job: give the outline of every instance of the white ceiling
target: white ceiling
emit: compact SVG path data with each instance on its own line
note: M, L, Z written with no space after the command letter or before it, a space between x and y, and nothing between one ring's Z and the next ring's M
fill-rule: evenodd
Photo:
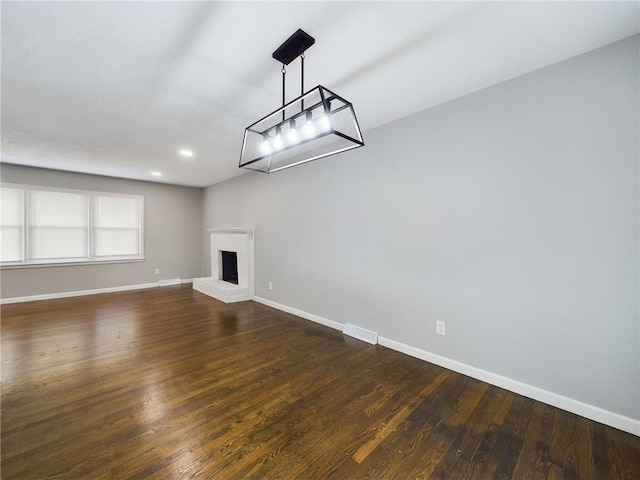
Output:
M281 101L280 66L270 54L299 27L317 39L305 58L305 87L321 84L353 102L366 142L367 130L421 110L613 42L639 32L639 2L324 2L2 2L2 161L12 163L193 186L208 186L245 172L237 167L244 128L278 107ZM299 94L299 61L287 68L288 101ZM182 159L177 152L184 146L196 151L192 159ZM163 171L160 180L150 176L152 170Z

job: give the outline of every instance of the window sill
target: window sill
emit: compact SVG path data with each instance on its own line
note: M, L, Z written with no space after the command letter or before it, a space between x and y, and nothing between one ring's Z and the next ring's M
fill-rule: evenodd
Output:
M145 257L136 257L134 258L113 258L97 260L86 260L86 259L74 261L75 260L61 260L25 263L6 264L0 265L0 270L32 268L53 267L62 267L88 265L111 264L145 262Z

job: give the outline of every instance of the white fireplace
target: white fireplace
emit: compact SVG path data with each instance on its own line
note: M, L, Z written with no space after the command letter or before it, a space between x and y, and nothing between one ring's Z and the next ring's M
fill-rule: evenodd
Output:
M252 299L254 294L254 237L252 229L220 228L210 228L206 230L210 233L211 273L211 277L198 278L194 279L193 284L194 289L226 303L230 303ZM233 252L237 261L237 284L223 280L223 271L222 252Z

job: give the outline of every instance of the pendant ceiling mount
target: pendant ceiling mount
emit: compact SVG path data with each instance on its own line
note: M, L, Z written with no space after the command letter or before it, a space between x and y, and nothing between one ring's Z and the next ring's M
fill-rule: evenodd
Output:
M273 53L272 57L282 64L282 107L272 112L245 129L239 167L266 173L270 173L321 158L364 146L362 135L351 103L323 86L319 85L306 92L304 90L304 52L315 43L315 39L299 28ZM286 67L298 57L301 61L301 95L290 102L285 103L285 93Z
M289 65L294 60L304 53L307 49L314 45L315 39L301 29L299 29L284 42L277 50L273 52L272 57L284 65Z

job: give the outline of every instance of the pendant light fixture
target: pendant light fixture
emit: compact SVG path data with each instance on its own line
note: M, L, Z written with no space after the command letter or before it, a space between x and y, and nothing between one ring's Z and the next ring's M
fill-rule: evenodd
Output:
M282 64L282 107L262 118L245 129L239 167L266 173L270 173L359 147L364 146L361 132L351 102L320 85L304 93L304 52L315 43L315 39L300 28L271 55ZM285 90L286 68L296 57L301 59L301 95L288 103L285 103Z

